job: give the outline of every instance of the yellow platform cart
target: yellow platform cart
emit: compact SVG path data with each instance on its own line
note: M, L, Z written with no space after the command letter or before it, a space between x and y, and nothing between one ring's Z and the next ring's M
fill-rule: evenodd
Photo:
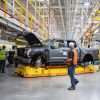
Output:
M60 67L57 66L53 67L55 66L51 67L53 66L49 66L45 68L38 68L31 66L20 66L22 67L18 67L15 72L16 73L21 76L24 77L29 78L34 77L49 76L56 76L67 75L68 74L67 69L69 67L65 66L67 67L63 66L58 66ZM95 67L91 64L87 66L89 66L90 67L77 66L75 70L75 74L90 73L92 73L96 71Z

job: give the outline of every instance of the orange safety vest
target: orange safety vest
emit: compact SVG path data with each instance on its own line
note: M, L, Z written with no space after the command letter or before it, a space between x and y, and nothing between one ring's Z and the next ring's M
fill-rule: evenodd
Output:
M75 49L71 50L74 52L73 63L75 65L77 65L77 61L78 57L77 51Z

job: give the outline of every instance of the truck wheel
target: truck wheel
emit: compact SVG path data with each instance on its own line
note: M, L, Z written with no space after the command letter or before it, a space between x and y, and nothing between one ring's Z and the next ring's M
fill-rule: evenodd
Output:
M35 65L36 62L39 56L40 56L41 60L42 65L43 64L46 64L46 57L41 53L37 54L32 57L31 65Z
M94 65L94 61L92 55L88 54L86 56L85 54L83 61L85 66L86 61L87 62L89 63L90 61L92 65L93 63Z

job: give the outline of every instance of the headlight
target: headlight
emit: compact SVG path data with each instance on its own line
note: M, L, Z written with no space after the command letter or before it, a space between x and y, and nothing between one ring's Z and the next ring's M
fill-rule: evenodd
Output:
M28 49L27 51L27 55L28 57L31 51L31 49Z
M31 51L31 49L26 49L24 52L24 54L25 56L29 56Z

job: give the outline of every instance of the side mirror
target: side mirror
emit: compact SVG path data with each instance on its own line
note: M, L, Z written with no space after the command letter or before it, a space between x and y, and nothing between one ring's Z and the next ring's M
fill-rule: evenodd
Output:
M51 49L55 49L55 46L53 45L51 45Z

